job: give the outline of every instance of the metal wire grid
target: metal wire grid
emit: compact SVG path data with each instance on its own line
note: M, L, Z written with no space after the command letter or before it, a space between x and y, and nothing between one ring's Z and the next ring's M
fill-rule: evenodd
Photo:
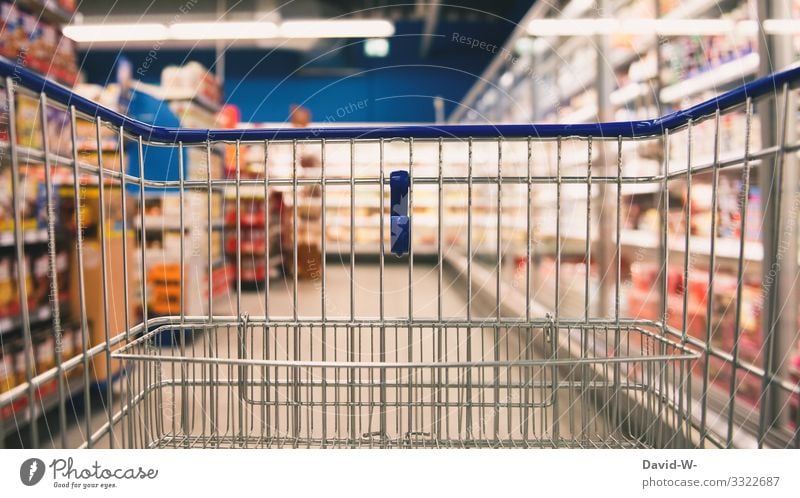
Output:
M683 410L691 401L685 394L694 353L643 329L584 326L562 329L495 325L478 329L470 325L391 327L376 322L353 325L252 323L247 320L237 324L188 326L177 330L168 325L145 335L114 354L130 366L126 380L127 414L118 425L119 436L131 447L605 447L685 446L689 425ZM584 350L558 353L553 337L558 334L574 336L584 344ZM168 348L155 346L153 341L164 332L185 335L186 343ZM645 424L629 415L636 404L651 414Z
M566 347L571 356L527 360L528 347L520 349L525 353L499 364L497 358L483 364L413 364L414 358L397 367L392 387L406 387L408 396L395 398L393 402L367 404L366 411L354 401L359 397L351 396L343 404L330 406L337 413L344 409L356 414L349 416L351 425L355 421L357 429L333 431L330 438L316 434L320 428L327 431L327 425L316 425L314 430L298 421L298 413L313 407L326 389L304 401L301 396L287 397L285 402L273 399L276 416L281 409L290 410L295 422L282 435L278 426L273 427L276 439L288 445L355 445L357 442L364 442L365 434L370 445L468 445L481 440L480 445L497 446L507 444L542 446L563 444L579 446L581 445L673 445L718 444L723 446L733 445L734 435L741 427L737 423L734 393L737 369L762 379L762 402L758 408L758 425L755 431L759 445L765 445L768 436L774 436L776 421L785 416L785 404L776 410L775 399L798 395L798 389L781 372L785 359L774 356L774 326L766 328L764 365L754 365L741 359L735 346L733 351L724 351L711 343L709 331L704 341L688 335L685 324L687 319L684 294L683 326L681 329L666 324L666 299L662 298L662 321L634 320L621 315L620 194L623 185L647 183L661 185L661 233L658 253L661 267L666 268L671 254L668 246L667 216L670 181L686 181L686 188L691 190L692 180L702 172L713 174L713 203L717 203L717 181L720 170L742 164L745 192L749 192L749 172L755 161L771 162L777 177L777 186L787 157L797 152L800 147L796 138L787 137L787 119L791 93L786 84L782 89L783 119L780 121L779 144L750 150L750 139L742 157L720 160L719 123L722 112L719 110L705 117L715 121L716 135L713 163L692 165L691 140L688 141L688 162L685 168L668 171L670 136L685 131L689 133L699 120L691 119L679 129L665 130L662 137L651 137L649 140L662 140L664 159L662 172L646 176L622 176L623 136L610 140L617 143L617 170L606 168L601 173L592 170L592 144L606 142L604 138L588 134L588 159L584 173L566 175L560 148L567 139L553 138L557 146L555 175L533 175L531 145L539 140L538 137L495 139L467 139L469 154L467 176L445 175L440 154L437 176L414 175L414 138L408 139L408 169L412 180L409 193L409 212L414 212L414 186L432 185L438 187L440 195L445 185L467 185L466 278L468 295L466 317L460 326L451 327L441 314L431 324L414 316L413 286L408 287L408 316L397 318L384 316L382 293L380 315L376 319L355 315L355 302L352 299L355 281L351 281L351 315L344 325L325 315L325 285L322 286L322 313L318 323L298 314L297 275L293 283L293 315L282 326L291 328L294 334L310 334L309 345L319 328L338 330L340 334L353 336L356 329L407 329L406 339L412 341L416 329L421 341L437 330L438 335L451 335L458 330L469 332L489 327L497 334L501 330L522 331L533 342L543 329L551 330L556 353ZM56 357L56 367L38 374L33 369L31 354L26 354L26 383L0 396L0 405L7 406L27 395L28 399L37 399L37 391L46 381L58 380L60 442L66 447L66 385L68 372L82 370L86 409L84 446L91 446L128 423L128 436L122 442L132 446L168 445L195 446L199 440L201 445L266 445L260 434L253 436L244 421L255 427L255 411L266 406L264 397L259 404L246 403L257 398L258 388L281 387L281 382L267 382L263 372L274 368L272 379L278 379L281 367L287 370L283 372L283 385L296 393L314 389L314 382L329 382L322 372L338 372L338 378L367 379L363 389L359 383L347 385L352 394L353 391L365 397L390 386L388 383L374 383L374 377L392 367L360 363L353 356L367 353L353 348L348 349L350 356L344 363L304 364L298 357L285 364L267 356L248 358L242 354L245 340L239 340L239 355L235 361L220 356L218 348L210 348L205 355L182 357L188 353L185 333L180 335L181 357L165 359L167 351L147 349L147 355L132 348L145 346L159 323L168 323L171 330L190 330L194 336L197 330L207 330L195 340L209 345L220 340L217 336L226 330L228 342L232 333L254 340L255 330L269 338L282 329L280 321L269 315L247 321L241 308L241 283L235 284L235 317L189 316L184 312L185 301L181 299L179 315L165 320L148 318L146 308L143 323L131 323L126 313L125 331L111 331L105 327L105 342L89 347L84 293L80 210L76 210L77 241L81 333L85 353L66 361ZM509 185L519 185L527 190L526 251L527 261L531 261L532 252L531 198L534 185L554 185L556 195L556 275L559 275L563 229L560 214L562 209L561 191L565 185L585 185L588 199L592 198L592 189L616 185L616 246L613 261L617 268L614 277L613 316L603 317L590 310L590 272L586 270L584 320L569 324L555 299L548 322L538 324L531 304L530 272L526 272L525 303L514 322L501 315L504 288L500 271L496 273L494 323L490 317L473 317L472 312L472 276L474 263L472 210L476 185L497 186L497 268L502 266L501 230L503 216L502 192ZM9 75L5 82L10 122L16 122L14 105L16 92L32 95L40 100L42 126L47 129L47 111L51 106L68 112L71 132L71 157L59 156L51 152L45 132L42 137L42 152L18 146L14 126L9 126L9 148L14 193L19 192L20 164L36 162L43 165L48 192L52 190L51 169L63 166L72 172L75 185L85 178L97 178L102 205L106 182L119 185L124 210L128 203L126 185L177 189L182 201L185 193L194 190L207 192L233 188L236 192L236 210L239 213L241 203L240 189L249 185L267 190L274 186L290 187L295 204L298 188L303 185L322 185L322 217L324 235L325 188L340 185L349 187L353 193L357 186L374 185L383 190L386 183L382 159L377 176L357 178L351 173L350 178L328 178L325 173L325 144L335 143L337 139L294 139L287 142L279 139L263 141L265 149L280 143L290 143L293 151L291 176L253 180L240 178L240 148L250 140L229 141L236 149L237 175L234 179L211 178L210 160L205 180L185 179L181 168L181 178L177 181L143 181L142 145L149 142L143 136L130 134L123 123L120 127L64 104L47 101L47 93L31 92L15 85L15 80ZM196 436L194 420L190 425L188 417L201 411L185 407L192 404L184 395L180 423L183 430L163 430L164 424L175 424L175 417L138 415L143 404L164 389L165 385L151 383L148 370L158 378L160 369L152 366L159 361L180 367L181 375L171 377L180 381L179 387L184 394L190 388L205 386L227 389L215 378L206 378L196 373L195 363L217 365L215 368L226 370L225 382L237 382L237 390L240 397L244 395L245 405L236 413L239 424L226 426L237 428L237 433L217 430ZM590 392L593 398L601 386L613 388L615 392L649 392L648 402L671 414L673 420L684 422L659 427L677 428L671 437L661 439L631 434L628 427L640 427L633 423L622 424L619 418L603 413L601 424L593 425L600 417L593 417L592 425L583 423L589 417L585 394ZM101 128L113 128L123 151L127 140L134 140L140 150L139 175L122 172L123 156L119 165L104 165L99 157L98 164L87 164L79 159L75 132L77 119L87 119L95 123L99 148ZM445 408L451 407L442 401L424 401L437 393L463 393L467 376L493 380L493 397L488 397L491 407L484 401L464 407L464 415L478 411L477 421L463 426L465 432L450 438L438 426L434 432L427 425L433 420L436 427L440 421L437 409L446 413L440 417L452 422L454 419ZM108 363L114 358L127 360L127 398L117 411L110 382L104 394L105 423L96 429L91 426L90 365L94 358L103 355ZM580 399L582 402L577 410L567 409L567 419L580 429L561 432L561 423L557 432L551 424L545 423L546 411L537 418L514 412L536 411L535 400L533 406L509 402L511 391L530 389L531 395L550 382L554 399L567 382L567 399ZM628 337L633 331L650 341L661 341L661 348L676 348L681 355L673 359L663 355L625 357L620 352L604 352L610 358L600 359L586 346L589 337L596 338L599 329L607 333L610 330ZM735 371L731 381L731 395L724 401L721 417L708 385L710 357L727 363ZM298 143L318 144L322 152L322 173L319 179L298 178L296 152ZM473 174L472 161L473 142L490 140L498 146L496 175ZM503 143L522 141L528 148L527 174L513 176L503 173ZM370 410L387 412L389 408L408 417L408 424L397 425L390 432L385 425L379 431L363 430L365 422L361 419L370 417ZM633 372L655 369L658 378L674 378L677 383L661 381L646 383L631 379L620 370L620 364L638 365ZM14 195L15 251L18 261L25 258L24 236L18 195ZM31 350L30 311L28 310L25 285L19 287L25 341L28 352ZM218 142L210 138L197 143L162 144L154 141L151 145L173 147L183 157L182 151L190 147L204 147L209 157L212 145ZM593 256L591 209L586 210L585 266L589 267ZM439 220L438 267L439 295L441 300L442 271L445 256L442 250L441 229L444 221L440 202L437 219ZM690 370L686 364L693 356L706 355L700 382L687 375ZM777 321L778 296L767 288L767 312L771 324ZM612 371L611 382L606 375L601 382L589 375L589 365L602 364ZM522 422L507 424L505 433L499 431L498 405L507 405L503 414ZM743 102L749 139L754 107L750 96ZM691 247L687 232L683 260L684 275L688 275ZM728 416L723 433L709 427L710 420ZM741 280L744 271L744 239L739 244L738 277ZM378 143L383 152L384 140L345 140L353 151L356 143ZM143 189L139 189L139 217L143 227L145 219ZM409 283L414 275L414 244L408 256ZM29 424L33 446L40 445L37 424ZM103 304L107 308L106 261L103 259ZM561 376L546 371L572 365L571 375ZM382 276L386 251L382 241L379 249L379 270ZM58 302L54 301L54 330L60 330ZM573 350L572 330L581 330L578 343L585 345ZM147 273L143 243L139 262L141 274ZM52 254L50 258L51 287L57 287ZM741 316L741 284L737 287L737 320ZM135 256L134 249L123 243L123 254L126 259ZM777 249L781 234L773 232L769 247ZM715 238L711 237L710 261L713 269L715 260ZM708 308L711 307L714 272L710 272ZM49 217L48 240L54 242L53 218ZM540 379L529 383L514 379L516 374ZM497 392L502 378L507 386L504 399ZM780 209L771 211L777 226L782 222ZM659 284L666 296L666 273L662 271ZM35 418L36 403L28 403L28 417ZM473 394L486 396L486 386L481 383ZM124 272L126 306L129 299L127 283L131 276ZM490 422L495 429L489 438L483 427ZM237 247L237 270L241 270L241 247ZM783 444L797 444L797 431ZM351 197L351 228L354 226L354 197ZM53 212L53 201L49 194L47 199L48 212ZM774 261L778 252L768 253L765 262ZM432 340L430 349L441 348L442 342ZM147 302L147 287L142 283L142 299ZM181 202L180 224L183 229L185 216ZM268 281L263 297L268 311ZM431 414L414 417L414 409ZM132 340L133 344L119 351L116 348ZM747 195L743 196L742 214L746 211ZM75 203L79 204L79 189L74 189ZM181 265L181 285L183 287L185 268ZM692 398L697 397L699 408L692 407ZM556 295L559 295L559 278L555 278ZM208 310L212 309L210 280ZM658 332L645 332L645 328L655 326ZM127 220L123 217L123 231L128 231ZM112 448L116 443L114 437L107 437ZM187 242L181 237L181 255ZM520 436L519 430L527 430L528 437ZM744 233L746 217L742 216L742 233ZM241 235L241 224L237 223L236 234ZM501 376L497 373L503 366L508 368ZM255 349L244 349L244 353L255 354ZM442 381L451 372L453 381ZM137 394L130 386L137 386L142 390ZM691 208L685 210L687 219L691 217ZM293 260L297 262L297 248L293 251ZM105 248L105 236L101 233L101 243ZM321 239L323 252L326 244L325 237ZM350 259L351 270L354 268L355 258ZM24 267L20 270L20 279L24 279ZM415 389L421 390L421 395L415 398ZM338 393L340 386L335 383L333 389ZM540 432L533 432L538 421ZM552 412L549 420L558 419ZM206 391L199 389L201 399ZM621 408L617 401L611 407ZM296 231L297 221L295 212L294 226ZM211 253L209 232L209 262ZM645 376L649 382L655 377ZM661 372L672 372L664 377ZM416 385L414 379L423 379Z

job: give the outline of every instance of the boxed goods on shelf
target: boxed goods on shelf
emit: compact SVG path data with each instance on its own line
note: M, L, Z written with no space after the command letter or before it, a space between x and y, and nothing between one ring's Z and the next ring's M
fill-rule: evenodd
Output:
M209 168L212 179L217 179L223 177L225 173L225 165L223 155L221 149L212 149L211 154L210 167L206 148L191 148L187 150L187 160L185 164L186 169L184 179L187 180L207 180L209 175Z
M79 327L69 322L61 331L60 335L54 334L52 327L48 326L32 329L31 334L33 347L32 364L32 375L41 374L57 366L56 353L60 350L62 363L82 352L82 341ZM27 379L23 337L18 333L12 337L6 336L0 338L2 345L0 349L0 394L26 382ZM25 410L28 406L28 398L25 394L15 402L0 409L0 425L12 421L17 424L27 422ZM37 401L36 409L49 409L57 399L58 379L54 378L40 385L35 394ZM84 366L80 364L74 368L65 372L65 379L78 379ZM67 396L76 395L78 387L74 384L68 388Z
M0 254L0 317L6 317L15 315L18 311L19 304L18 295L16 289L16 279L12 278L13 267L15 262L15 256L10 252L6 254Z
M39 373L45 372L56 365L55 352L55 339L51 331L42 329L38 331L33 335L34 349L34 354L36 365L36 372Z
M172 315L177 314L180 310L181 282L180 267L180 263L165 263L153 265L147 269L147 284L148 304L147 302L148 311L160 315Z
M250 256L264 255L266 250L266 238L263 228L243 227L241 231L241 239L239 242L234 236L226 238L226 252L230 255L235 255L238 249L240 254Z
M219 83L213 75L204 67L199 63L193 61L181 66L169 66L164 69L161 75L161 84L166 95L187 95L192 96L197 95L202 101L210 103L214 105L219 105L222 95Z
M13 388L16 384L14 373L14 368L11 354L2 354L0 357L0 394L1 394Z
M292 196L283 196L284 204L280 212L280 245L283 249L284 259L284 266L291 273L296 273L301 278L310 278L321 266L321 200L321 190L317 187L302 187L298 193L297 204L294 205ZM309 154L304 154L304 167L299 170L298 175L311 176L307 171L315 169L318 162L317 158ZM297 247L298 265L294 269L293 247Z
M126 242L128 249L136 247L133 235L110 232L105 243L105 258L106 266L104 274L101 255L102 247L98 238L84 238L83 257L83 274L87 321L90 335L90 346L104 342L107 336L113 336L125 329L126 315L133 318L135 311L134 299L128 299L128 310L125 306L124 295L133 296L137 295L134 278L128 278L126 290L124 283L124 267L127 266L127 275L135 275L135 261L132 257L123 262L123 238L127 238ZM97 381L103 381L119 371L122 365L115 361L110 367L102 355L93 360L92 374ZM70 310L74 316L81 316L77 272L71 272L70 283ZM108 294L107 311L103 306L103 291ZM73 268L77 267L77 255L73 253L71 264ZM105 325L108 320L108 331Z
M16 123L17 143L22 146L38 150L43 149L42 124L40 104L39 100L27 95L18 94L16 99ZM49 106L47 111L47 130L50 152L62 155L70 154L71 146L71 141L68 117L66 112ZM0 92L0 120L8 118L7 94ZM8 140L7 127L3 126L3 130L0 134L0 140Z
M281 203L281 194L273 193L269 200L265 200L264 188L259 187L239 189L240 200L238 218L237 216L235 188L226 191L225 208L225 250L231 270L235 269L237 262L236 258L237 250L242 252L240 277L243 283L261 283L268 275L266 258L267 250L270 249L270 260L280 256L280 249L272 242L281 236L281 227L277 216ZM243 168L242 177L258 177L258 165L263 176L263 164L259 165L249 161L245 164L252 164L254 168ZM242 154L251 157L255 155L263 154L263 147L247 147ZM241 240L237 240L237 219L241 230ZM267 223L269 222L270 240L267 240Z
M55 296L51 295L50 284L50 263L46 245L42 244L35 246L30 246L26 250L30 255L31 266L27 269L27 274L32 281L28 295L29 309L35 309L49 308ZM56 241L55 269L58 282L57 299L61 302L69 298L69 247L65 244L60 244ZM17 298L16 293L13 299Z
M12 339L0 337L2 340L3 365L8 369L6 375L6 392L26 382L26 367L24 351L24 346L21 335ZM27 405L27 396L17 400L13 403L0 408L0 423L3 423L12 418L15 414Z
M63 36L58 27L41 18L38 12L30 13L18 7L15 2L1 2L0 9L3 21L0 31L0 55L18 62L28 68L70 85L76 81L77 75L77 68L73 42Z
M20 182L20 191L16 194L22 198L21 207L22 229L27 230L33 230L41 226L42 220L46 220L44 213L46 206L43 199L44 191L39 189L38 181L30 178L25 182ZM11 190L12 189L11 168L1 168L0 173L0 244L9 245L13 244L14 218Z
M627 33L613 33L611 37L611 43L612 53L617 55L616 60L626 56L631 56L641 51L647 41L647 36L635 35ZM620 18L645 19L654 17L656 2L638 0L627 3L623 3L616 14Z
M736 276L717 272L714 281L712 317L707 316L708 283L709 277L707 271L695 268L690 271L688 284L683 284L683 267L671 267L667 275L668 302L667 307L667 323L678 330L683 329L683 293L688 291L687 308L687 334L704 342L710 326L712 346L727 353L733 353L738 338L737 352L739 360L749 364L760 365L763 360L762 353L763 339L761 331L761 289L758 284L745 282L742 292L742 299L738 333L736 329ZM659 320L661 315L659 272L656 263L636 263L631 266L631 279L632 285L627 294L627 315L637 318ZM730 382L729 363L712 360L712 381L724 386ZM742 374L743 384L739 388L747 400L753 401L751 395L755 387L749 384L756 380ZM701 373L703 368L702 362L696 362L695 373Z
M298 277L302 279L313 278L318 277L322 263L321 261L322 255L317 244L305 243L300 242L297 247L297 256L298 266L296 270L294 267L294 262L292 257L285 253L283 258L284 264L290 274L294 274L296 272Z
M744 30L735 30L734 32L722 34L674 37L661 45L664 58L667 63L663 74L663 84L671 84L688 78L756 51L756 33L749 33ZM736 22L756 18L756 14L747 2L741 2L739 6L728 12L717 13L720 19Z
M181 209L181 199L177 191L170 190L159 195L145 198L145 223L157 225L161 227L178 227L180 223ZM208 195L190 192L186 192L184 196L184 207L183 212L185 228L195 227L199 225L206 231L208 204ZM218 223L222 218L222 194L214 191L211 198L211 209L212 223Z
M207 128L212 126L215 122L216 114L189 101L177 101L170 104L170 108L181 122L183 127L190 128Z
M240 272L242 283L256 283L263 282L267 277L267 265L263 258L249 257L243 257L241 263L241 270Z
M78 355L82 349L82 339L80 329L80 327L73 324L67 324L62 331L60 342L62 362L66 361ZM70 375L76 375L76 369L70 372ZM57 341L57 346L59 345Z
M21 286L20 279L20 264L25 264L25 279L24 284L29 306L31 303L30 301L33 294L33 277L30 269L31 255L26 254L22 263L15 261L15 263L12 267L12 277L16 284L16 290L18 294Z
M32 282L31 291L28 297L31 307L45 306L49 304L50 289L49 288L49 256L45 251L38 254L32 255L30 260L31 264L29 270Z

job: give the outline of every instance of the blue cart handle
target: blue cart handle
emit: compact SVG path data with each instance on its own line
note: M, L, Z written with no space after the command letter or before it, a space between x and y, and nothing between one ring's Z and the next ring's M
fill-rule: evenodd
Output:
M390 210L391 252L397 256L401 256L409 252L410 244L410 228L409 201L410 177L407 171L400 170L391 172L390 177L390 195L391 203Z
M664 131L681 128L690 121L713 115L718 110L723 111L744 103L748 99L777 93L787 84L791 89L800 85L800 65L753 81L684 110L680 110L655 119L623 122L568 124L438 125L398 125L377 127L351 126L327 128L247 129L228 129L220 130L175 128L150 125L123 115L76 94L65 87L39 75L6 58L0 57L0 76L31 91L44 93L53 101L69 106L74 106L76 110L124 129L131 135L144 137L148 143L178 144L204 143L209 140L227 140L232 141L350 139L396 139L400 138L437 139L443 137L456 139L479 138L518 138L599 137L645 138L662 135Z

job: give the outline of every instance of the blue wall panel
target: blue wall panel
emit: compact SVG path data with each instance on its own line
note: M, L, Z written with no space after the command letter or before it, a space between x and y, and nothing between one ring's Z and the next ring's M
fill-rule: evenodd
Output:
M501 44L512 26L508 23L479 23L441 24L426 57L420 57L422 23L401 23L397 25L398 36L392 37L388 58L365 58L361 41L325 41L312 52L304 53L277 50L237 49L229 51L225 63L225 94L229 102L241 108L243 121L280 122L287 120L290 104L303 104L312 111L314 121L357 122L431 122L434 118L433 97L440 96L445 99L445 110L448 115L466 93L494 55L490 51L473 48L453 40L453 34L458 33L478 38L487 43ZM182 64L190 60L198 61L213 71L215 58L213 49L195 49L188 53L182 50L160 49L152 51L142 50L124 51L134 68L134 77L150 83L158 83L162 68L172 64ZM104 84L113 80L117 52L93 50L82 54L82 69L89 82Z

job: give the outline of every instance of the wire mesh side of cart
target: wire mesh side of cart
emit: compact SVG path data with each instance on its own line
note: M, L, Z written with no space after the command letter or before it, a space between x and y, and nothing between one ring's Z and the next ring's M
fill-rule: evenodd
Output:
M514 324L460 324L414 325L253 322L186 325L184 346L154 347L154 338L176 328L164 325L114 353L129 366L126 381L127 412L117 428L129 447L303 447L576 447L685 447L691 432L687 409L692 402L686 391L695 354L651 329L577 324L561 328L521 326ZM581 351L558 351L556 335L572 335L585 341ZM484 343L487 336L496 338L491 347Z
M30 254L24 187L37 174L43 184L46 285L58 297L65 279L71 281L72 304L51 298L46 305L56 343L68 319L76 324L79 347L69 358L57 351L52 365L38 366L34 342L36 315L28 285L16 286L22 343L20 381L0 395L0 408L25 446L219 447L232 446L573 446L577 447L798 446L797 382L792 380L784 299L793 292L783 276L763 285L763 341L753 356L745 351L742 296L753 272L746 233L756 225L748 215L754 171L767 169L774 175L764 190L763 267L785 276L797 269L781 252L797 236L789 222L798 215L783 209L798 192L790 176L799 146L789 118L800 70L783 72L657 121L599 124L251 130L174 130L148 126L98 106L7 61L0 61L9 124L3 163L12 184L13 260L23 263ZM283 281L259 281L256 308L237 278L227 299L214 299L215 195L230 196L235 223L224 233L235 238L232 267L237 276L253 257L242 249L244 211L257 191L266 199L275 188L287 202L285 267L295 270ZM721 178L732 170L741 172L737 248L725 255L719 237L691 235L699 221L689 201L678 210L670 208L705 183L715 212L721 199ZM179 236L161 247L179 253L177 272L150 263L146 190L176 197L177 212L169 217ZM719 326L688 305L699 268L727 266L736 278L730 290L716 292L723 279L712 270L699 301L709 317L720 308L733 322L733 341L720 337ZM632 190L652 194L656 237L646 240L626 229L623 197ZM631 308L623 265L632 261L626 246L634 246L633 261L657 261L642 304ZM71 219L55 224L56 183L82 185L67 192L74 206L87 206L87 188L97 192L97 227L92 231L83 208L73 208ZM147 307L152 272L182 291L163 316L154 316ZM178 166L176 178L149 180L147 152L170 152ZM305 258L299 240L313 240L322 256L303 281L296 271ZM229 149L235 164L230 177L214 171L211 160L220 146ZM693 134L709 126L714 137L708 161L699 160ZM76 262L70 278L58 274L58 247L68 247ZM723 124L744 131L741 152L724 141ZM24 98L39 124L22 130L18 108ZM755 144L756 126L775 128L776 143ZM57 427L35 423L25 423L54 408ZM402 196L391 195L396 171L408 182ZM755 378L757 395L745 402L740 390ZM379 235L365 242L358 237L371 223ZM74 236L59 241L58 228L73 224ZM88 125L94 139L81 143L78 130ZM66 439L74 423L81 429L79 442ZM319 158L315 169L302 165L306 154ZM200 231L188 228L199 217L208 220ZM309 218L318 219L319 231L302 227ZM714 215L707 222L713 235L721 223ZM108 225L115 212L118 216L117 237ZM18 280L26 283L26 265L19 265ZM372 195L377 203L367 207L362 198ZM279 227L266 223L264 238ZM117 149L110 157L91 151ZM688 229L676 234L675 219ZM766 99L755 115L755 100ZM100 378L100 396L91 394ZM685 149L672 145L686 137ZM189 154L202 158L187 165Z

